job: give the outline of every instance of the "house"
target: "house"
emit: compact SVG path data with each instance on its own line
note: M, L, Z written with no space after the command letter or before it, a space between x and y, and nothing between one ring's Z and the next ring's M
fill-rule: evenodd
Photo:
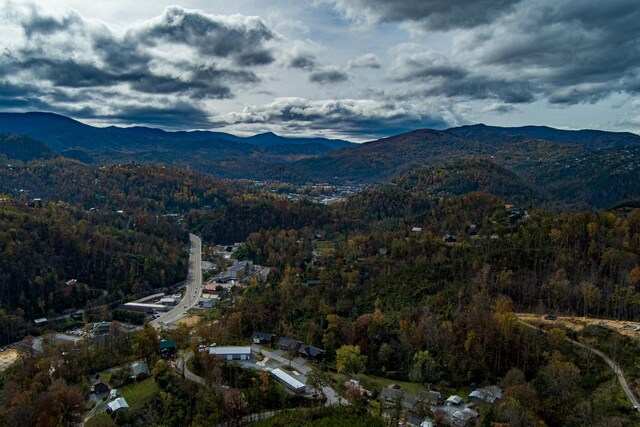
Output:
M451 395L446 401L447 404L450 405L456 406L462 403L463 401L464 400L460 397L456 395Z
M240 279L244 278L247 274L249 274L253 266L252 261L240 261L228 269L225 273L222 274L218 280L219 283L227 283L233 280Z
M207 310L212 309L216 307L219 301L219 298L207 298L209 299L199 301L198 304L198 308L204 309Z
M131 378L136 380L141 380L146 378L150 376L150 371L146 363L140 362L135 362L131 364Z
M428 391L423 393L420 397L421 401L429 405L435 406L439 405L443 405L444 401L441 393L437 391Z
M129 406L124 398L120 397L108 403L107 413L112 414L112 413L116 413L120 411L124 411L129 409Z
M382 247L378 249L378 253L381 255L386 255L388 253L388 249L384 247Z
M213 356L217 356L229 361L238 360L251 360L251 347L229 346L223 346L221 347L211 347L209 350L209 354Z
M461 411L455 411L451 417L454 425L458 427L464 427L470 424L473 420L479 416L478 412L475 411L469 408L466 408Z
M255 344L261 344L265 345L274 346L273 345L275 341L275 335L273 334L255 331L254 331L252 335L252 342Z
M379 397L381 401L389 403L393 403L397 400L403 398L405 393L400 387L399 385L395 384L391 384L391 385L384 387L380 393Z
M283 350L293 353L297 352L300 347L302 344L301 342L296 340L292 338L284 337L280 337L277 343L278 347Z
M90 390L92 394L93 393L98 394L109 393L110 389L108 385L105 382L98 378L93 380L92 383Z
M303 344L300 348L299 351L300 354L310 359L317 360L321 360L324 356L325 351L319 348Z
M177 354L177 345L176 341L172 340L162 340L159 345L159 349L160 353L163 358L168 359L175 357Z
M445 234L443 237L443 241L446 243L455 243L457 240L456 236L451 235L449 234Z
M216 285L208 284L210 285L205 285L203 289L203 293L208 294L214 295L218 295L224 292L224 288Z
M306 391L306 385L294 377L285 372L279 368L271 370L271 373L278 381L282 383L294 392L299 393Z
M48 319L46 318L37 318L39 319L34 319L33 322L36 327L43 326L44 326L48 323Z
M406 409L410 411L414 411L418 405L420 403L418 398L417 397L413 395L405 394L402 400L403 406Z
M473 391L469 395L469 402L487 403L492 404L497 400L502 398L502 391L499 387L495 386L491 386L483 388L479 388Z
M109 333L110 328L111 326L111 322L105 322L98 322L93 324L93 326L92 330L94 334L99 334L97 335Z

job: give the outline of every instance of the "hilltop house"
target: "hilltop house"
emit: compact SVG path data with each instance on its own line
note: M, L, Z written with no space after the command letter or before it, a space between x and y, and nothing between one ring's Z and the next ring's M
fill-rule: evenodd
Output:
M278 347L279 348L285 351L291 352L292 353L296 353L299 349L302 344L301 342L292 338L284 337L280 337L277 343Z
M490 386L483 388L479 388L473 391L469 395L469 402L487 403L492 404L497 400L502 398L502 391L499 387L495 386Z
M310 359L318 361L324 357L325 350L308 345L302 344L299 349L299 353L304 356Z
M110 414L115 413L121 411L128 410L129 406L124 398L120 397L108 403L107 412L108 413Z
M172 340L162 340L159 345L159 349L161 356L165 359L169 359L175 357L177 354L177 345L176 341Z
M146 378L150 376L150 371L146 363L140 362L135 362L131 364L131 378L135 380L141 380Z
M252 335L252 342L255 344L259 344L273 346L273 345L275 341L275 335L273 334L255 331L254 331Z
M444 402L443 398L441 393L437 391L428 391L423 393L420 397L421 401L429 405L435 406L438 405L442 405Z
M91 393L99 394L108 393L110 390L109 386L103 381L101 379L97 378L92 380L92 384L90 389Z

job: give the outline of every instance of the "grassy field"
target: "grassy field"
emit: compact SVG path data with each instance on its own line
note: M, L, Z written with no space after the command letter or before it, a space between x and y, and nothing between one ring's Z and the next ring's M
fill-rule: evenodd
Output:
M159 389L153 378L150 377L143 381L140 381L128 384L119 389L119 390L133 411L139 409L145 405Z
M382 377L377 377L372 375L362 374L356 375L356 377L364 388L370 391L376 390L379 392L386 386L393 384L397 384L409 394L416 395L428 390L424 385L417 383L399 381ZM350 379L345 374L330 373L329 376L338 383L343 384Z
M369 390L375 389L379 391L386 386L393 384L397 384L408 393L413 395L417 395L427 390L424 385L418 383L398 381L386 378L363 374L358 375L358 377L362 386Z

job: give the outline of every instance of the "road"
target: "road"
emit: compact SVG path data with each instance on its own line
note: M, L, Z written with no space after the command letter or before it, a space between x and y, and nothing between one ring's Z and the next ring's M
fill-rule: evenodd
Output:
M182 369L185 378L189 380L197 383L203 385L206 383L204 378L195 374L188 369L188 360L193 357L193 353L189 352L181 358L179 364L179 369Z
M574 340L566 336L567 341L584 349L591 351L605 361L610 368L614 371L623 390L632 404L632 407L636 410L640 409L640 404L627 382L622 371L618 365L603 352L587 345ZM517 319L520 323L530 328L547 333L547 331L530 324L520 319Z
M194 234L190 234L190 245L189 268L185 290L181 301L172 309L151 322L150 325L157 329L172 323L180 318L185 316L185 312L194 306L198 301L202 293L202 246L201 239Z

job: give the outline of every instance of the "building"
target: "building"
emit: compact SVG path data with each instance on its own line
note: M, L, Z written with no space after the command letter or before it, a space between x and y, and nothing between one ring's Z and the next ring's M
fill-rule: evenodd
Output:
M228 283L233 280L240 279L244 278L249 273L253 267L252 261L239 261L234 265L221 274L217 281L220 283Z
M177 305L178 301L178 299L171 297L166 297L159 300L159 304L170 307Z
M223 292L224 289L221 286L220 289L217 285L213 285L209 284L210 285L205 285L203 289L203 293L208 294L217 295Z
M282 383L294 392L298 393L305 392L306 388L305 384L298 380L294 377L285 372L279 368L278 368L271 371L271 373L278 381Z
M162 340L159 345L159 349L160 353L163 358L168 359L175 357L177 354L177 345L176 341L172 340Z
M475 419L480 415L475 411L469 408L466 408L461 411L455 411L451 417L454 425L458 427L464 427L472 423L474 419Z
M150 371L146 363L140 362L135 362L131 364L131 378L135 379L136 381L144 379L150 376Z
M307 345L301 345L299 351L301 355L313 360L317 360L317 361L321 360L324 356L325 351L322 349Z
M274 346L273 345L275 341L275 335L273 334L255 331L252 334L252 342L255 344L261 344L265 345Z
M109 414L116 413L120 411L124 411L129 409L129 406L124 398L120 397L108 403L107 411Z
M458 239L454 236L449 234L445 234L443 237L443 241L446 243L455 243L457 240Z
M499 387L495 386L491 386L483 388L479 388L473 391L469 395L468 400L471 402L483 403L487 403L492 404L497 400L502 398L502 391Z
M420 397L423 402L429 405L435 406L440 405L444 403L441 393L437 391L428 391L423 393Z
M405 393L404 392L399 385L395 384L391 384L391 385L384 387L380 393L379 397L381 401L388 403L393 403L399 400L403 399Z
M93 324L92 331L95 334L108 334L111 326L111 322L105 322L107 321L103 322L98 322Z
M217 356L229 361L237 360L241 361L246 360L251 360L251 347L231 346L224 346L220 347L212 347L208 350L210 355Z
M167 311L168 307L164 305L160 304L141 303L132 302L126 303L118 307L125 310L139 312L148 313L152 313L156 311Z
M462 403L463 401L464 400L460 397L456 395L451 395L446 401L447 404L450 405L456 406Z
M92 383L90 390L92 394L93 393L98 394L109 393L110 389L108 385L105 382L98 378L93 380Z
M48 325L48 319L46 318L37 318L39 319L34 319L33 322L36 327Z
M216 307L219 301L219 298L209 298L207 299L198 301L198 308L203 309L212 309Z
M301 342L292 338L284 337L280 337L277 343L278 347L283 350L292 353L297 353L297 352L302 344Z

